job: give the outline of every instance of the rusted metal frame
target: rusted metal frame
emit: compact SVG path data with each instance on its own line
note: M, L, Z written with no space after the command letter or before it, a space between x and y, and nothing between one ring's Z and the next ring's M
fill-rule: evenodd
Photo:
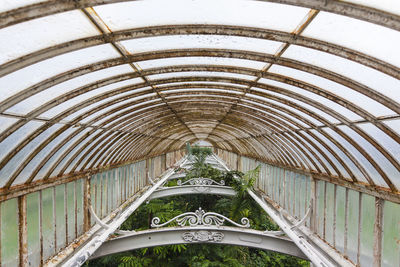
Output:
M299 147L300 148L295 148L292 143L292 140L288 139L289 138L284 137L284 140L281 140L282 136L276 136L282 141L278 141L275 137L274 134L268 134L268 138L265 134L262 137L270 139L274 139L270 141L273 143L279 143L285 147L286 153L297 168L298 163L302 164L300 163L303 161L299 159L297 155L301 155L297 149L298 149L303 153L305 152ZM262 121L266 125L268 121L268 127L274 130L278 128L283 126L288 127L288 125L284 122L278 122L278 123L273 120L269 118L265 118L257 116L257 113L252 114L249 112L250 113L246 113L247 116L252 115L250 116L254 116L258 119L256 120ZM242 113L242 110L232 110L231 114L228 115L232 115L237 112ZM295 159L291 156L293 155L296 159ZM292 151L293 153L289 152ZM248 120L248 118L245 119ZM256 138L251 138L254 139Z
M365 21L400 31L400 20L399 16L381 10L350 3L337 1L315 0L257 0L259 1L276 3L311 8L346 16ZM75 1L67 0L51 0L44 2L30 5L0 13L0 28L6 27L34 19L59 13L77 9L99 5L124 2L129 0L79 0Z
M312 139L310 139L302 133L300 132L292 132L287 134L297 135L301 137L300 138L304 139L307 143L312 144L315 148L325 159L334 170L338 176L339 176L342 180L344 176L343 175L327 154L321 150L318 145L314 145L316 144L310 140ZM317 139L315 140L318 142L319 142ZM330 175L332 175L331 173Z
M112 143L113 147L107 151L105 148L104 150L98 153L99 155L97 159L93 161L93 162L89 168L95 167L95 164L98 168L100 166L109 164L112 157L117 155L118 157L119 153L124 153L125 147L126 149L125 144L132 138L145 138L150 141L153 138L149 137L143 136L138 135L138 136L133 135L131 136L126 136L125 138L117 140L113 140ZM100 160L100 156L106 158L101 161ZM162 139L157 139L155 140L161 140L166 141L168 140ZM172 116L174 115L169 115Z
M307 17L305 21L301 22L299 26L292 33L292 39L296 39L297 35L304 31L304 30L315 17L318 13L319 11L314 10L310 10ZM239 104L243 96L247 95L245 94L252 88L249 84L249 86L247 86L242 95L238 96L237 101L234 105L230 106L230 108L226 113L224 117L220 121L211 131L211 133L222 123L229 114L233 108L234 109ZM287 50L290 45L288 42L284 42L277 51L274 56L277 58L281 57L283 53ZM262 70L263 73L268 72L268 71L274 63L268 63ZM255 79L254 82L258 83L261 78L261 76Z
M92 185L91 182L91 177L89 174L87 177L83 179L83 217L84 221L83 230L85 232L89 231L91 226L91 218L89 210L89 205L91 205L90 200L91 194L90 189Z
M94 157L98 155L97 153L98 153L102 146L109 147L114 141L124 137L130 134L126 133L121 133L123 134L118 134L106 136L102 136L104 137L98 139L95 143L91 143L89 148L87 150L78 160L75 164L70 171L71 172L75 172L76 169L83 163L81 168L77 171L79 172L84 170L89 163ZM85 163L83 160L86 159ZM87 169L91 169L90 167ZM98 148L95 150L93 149Z
M41 166L45 164L49 158L61 148L64 144L68 142L69 139L77 134L83 130L84 129L78 129L76 132L72 133L71 134L71 135L64 139L64 141L54 148L42 162L38 167L42 167ZM48 174L50 175L53 170L53 168L51 168ZM98 129L93 129L93 130L89 132L92 133ZM67 155L64 153L62 157L60 158L64 158L63 156ZM103 131L110 130L108 129L103 129ZM105 125L106 122L105 122L100 125ZM39 171L39 168L38 169L34 172ZM110 134L114 133L113 132L112 130ZM88 137L86 133L85 135L87 137ZM48 177L47 175L44 177ZM72 150L73 148L69 149ZM69 151L65 151L68 152L69 154ZM58 165L58 161L57 164L55 165ZM79 140L83 141L80 139L79 139ZM135 103L134 101L133 103ZM99 119L98 117L97 119ZM75 142L74 144L76 144ZM60 160L61 162L61 159Z
M371 163L380 174L388 180L387 183L392 190L394 191L395 188L386 175L375 161L371 157L368 153L338 128L334 126L328 121L321 116L311 111L288 100L272 95L262 92L252 92L253 94L258 95L263 97L268 96L268 98L275 100L290 106L309 115L322 122L343 137L347 141L357 149L358 149L361 154ZM267 86L261 86L261 83L256 86L263 89L270 90L280 92L284 92L284 90ZM296 94L292 92L288 92L284 95L288 95L292 97L301 101L302 96ZM318 104L313 101L309 99L307 104L313 105L318 109ZM368 176L366 178L370 183L373 187L375 183L374 184L373 180ZM325 112L328 110L319 108Z
M184 49L182 50L168 50L149 53L143 53L132 55L128 59L122 58L112 59L81 67L65 73L57 75L40 83L18 93L4 101L0 104L5 108L15 104L16 99L26 97L27 94L33 95L43 83L48 83L52 84L66 78L62 76L76 76L78 72L81 75L86 73L90 70L95 71L106 67L110 67L130 62L169 57L196 56L206 56L229 57L260 61L270 62L308 72L332 80L359 92L386 106L399 114L400 105L382 94L347 78L329 71L304 63L289 59L278 58L278 59L270 55L257 53L257 52L231 50L229 52L219 49Z
M7 190L3 189L0 189L0 202L27 194L35 192L40 192L44 189L56 186L61 184L65 184L77 180L82 179L88 176L111 169L116 168L130 164L132 164L143 160L143 158L132 161L129 161L107 166L102 166L102 168L97 170L91 170L85 171L81 173L76 173L65 175L61 177L52 177L47 180L40 179L29 184L22 184L14 186Z
M112 157L112 155L108 153L108 155L104 155L103 158L103 160L100 160L99 157L93 162L96 162L100 161L100 163L98 163L98 166L103 165L107 165L110 161ZM128 130L132 128L130 127L135 127L135 126L131 124L134 124L136 120L137 122L136 118L134 118L130 120L128 124L127 122L125 126L123 127ZM162 110L161 112L155 113L158 114L162 114ZM119 147L123 146L124 145L119 145ZM169 117L173 115L171 115L166 116ZM119 149L117 146L115 149ZM104 151L103 153L100 154L104 154Z
M285 137L289 138L289 136L294 139L294 140L291 141L296 145L296 142L293 141L296 140L299 143L310 153L314 156L314 157L320 164L328 175L332 175L329 169L319 156L314 152L314 150L309 147L307 143L306 143L298 137L293 133L292 133ZM311 161L312 159L311 163L315 166L317 171L320 172L321 172L320 168L319 167L312 158L311 156L307 155L307 156ZM318 147L313 143L308 142L311 140L306 140L306 142L307 142L315 148ZM301 147L300 145L298 148L298 149L302 151L302 153L306 153ZM326 155L322 154L321 155L322 157L326 157ZM282 136L285 136L283 133Z
M277 41L283 43L297 45L329 53L361 64L375 69L396 78L400 78L399 72L399 68L386 62L351 49L323 41L316 39L301 36L295 33L290 33L269 29L236 26L220 25L198 25L189 24L185 25L167 25L137 28L118 31L111 33L107 32L100 35L74 40L36 51L0 65L0 77L22 68L53 57L70 52L106 43L115 43L121 41L139 38L147 38L156 36L177 35L199 35L197 34L238 36Z
M28 266L28 245L27 216L27 195L23 195L18 197L18 232L19 238L18 236L19 244L19 266L23 267Z
M171 113L175 114L177 120L184 126L196 137L195 133L191 130L179 116L174 109L170 107L166 99L160 94L158 90L151 82L147 77L142 74L141 68L133 63L128 63L135 73L139 73L141 79L148 85L152 88L152 89L158 96L167 106ZM101 18L91 6L86 8L81 8L82 12L86 15L101 33L101 34L112 33L112 32L108 26ZM110 43L117 51L120 55L126 58L130 55L129 51L120 43L110 41Z
M387 158L395 168L400 171L400 165L396 159L389 153L378 143L371 137L355 125L350 124L350 121L345 117L339 113L331 109L326 107L322 108L319 103L309 98L303 96L294 92L280 88L272 86L267 86L269 90L278 93L285 95L303 102L316 108L321 110L339 120L344 123L358 134L365 139ZM352 145L368 160L380 174L387 184L393 191L397 190L393 183L391 182L389 178L375 161L362 147L346 134L337 127L329 123L329 121L325 119L321 120L325 125L329 125L331 129L336 132ZM262 93L258 92L250 92L261 96L262 96ZM260 83L256 86L259 87Z
M316 130L326 137L329 140L335 145L345 154L349 157L355 165L359 168L363 168L353 156L338 142L329 135L313 124L313 123L285 108L281 108L272 103L264 103L265 106L270 106L275 108L279 108L294 117L298 119L304 123L310 125L312 125L312 128ZM301 125L292 120L291 123L292 123L309 134L313 136L315 140L316 140L325 147L330 149L333 153L332 153L344 166L352 178L354 182L358 182L356 178L349 168L338 156L330 147L317 136L311 132L307 130ZM277 113L272 110L268 111L275 115L280 117L284 117L284 115ZM266 107L257 107L260 109L266 109ZM286 118L286 119L290 121L290 119ZM295 132L299 133L298 131Z
M397 141L399 140L398 135L389 129L385 124L381 123L376 123L376 119L371 115L369 119L370 122L374 124L383 131ZM304 89L304 87L311 86L304 83L300 86L298 84L299 81L295 81L294 83L285 81L288 79L274 77L274 76L278 76L279 77L279 75L271 74L268 75L272 77L267 77L269 78L277 80L281 82L285 82L290 84L296 86L300 87ZM352 104L351 102L347 102L344 106L347 107L354 112L362 116L367 116L368 112L357 107L351 108ZM333 101L338 102L342 102L342 100L328 98ZM27 121L25 118L22 122L24 125ZM310 91L314 92L316 91L312 89ZM131 78L132 75L127 76ZM319 90L323 90L321 89L316 89ZM362 115L362 114L366 114L367 115ZM4 133L2 136L3 136L4 139ZM7 130L4 132L8 132ZM325 94L324 97L326 97ZM218 70L213 70L216 71Z
M257 95L265 97L265 95L268 95L268 98L270 98L274 100L290 106L316 119L323 122L326 125L332 127L329 122L317 114L313 113L315 112L310 112L309 110L295 104L288 100L272 95L267 94L268 93L263 93L255 92ZM373 185L372 179L369 176L369 175L365 170L351 154L347 153L345 154L351 157L348 157L354 159L354 161L353 161L360 170L366 177L368 181L368 176ZM321 133L331 141L338 145L338 147L340 147L344 149L341 150L348 151L342 147L340 144L327 134L323 131L320 129L316 128L315 130L317 130ZM285 108L279 106L278 109L283 110L285 110ZM257 87L261 87L261 84L258 84ZM267 105L267 102L265 102L264 105Z
M374 233L374 237L373 258L373 266L375 267L379 267L381 266L382 258L382 251L383 229L383 219L384 201L383 199L376 197L375 198L375 212Z
M0 163L0 168L4 167L13 156L32 140L38 136L43 132L52 126L52 123L55 123L60 120L83 107L91 104L93 100L90 100L79 104L58 115L52 119L52 121L45 124L32 133L22 141L18 144L16 148L7 154L5 158ZM35 151L30 154L27 161L24 162L28 164L32 158L41 150L46 146L59 135L63 132L77 123L81 120L96 112L96 110L101 110L101 107L106 106L106 104L104 104L99 107L94 108L90 111L79 116L72 121L71 120L71 125L65 125L56 131L47 139L41 143L39 147L35 149ZM18 168L13 174L7 183L5 187L9 187L18 175L23 169L27 165L22 164ZM129 96L124 97L118 99L129 99ZM99 98L106 97L108 96L103 95Z
M45 179L48 179L47 178L68 154L77 146L84 140L90 136L90 134L96 131L96 129L93 129L93 130L83 136L75 142L67 149L66 150L53 165L45 176L44 180ZM55 148L52 152L49 153L49 157L50 156L58 151L58 149L62 147L66 142L67 144L68 139L70 139L72 135L76 135L73 133L67 138L62 142L64 143L59 145L61 146ZM118 124L114 123L107 127L111 129L114 128ZM107 131L104 128L102 132L103 132ZM104 121L102 125L105 125L106 121L105 123ZM42 164L40 165L45 164L44 160ZM148 107L148 104L144 105ZM76 130L80 132L80 129ZM31 178L33 179L33 175ZM73 160L72 158L71 161Z
M315 135L311 132L308 132L313 138L327 149L343 166L348 172L351 177L355 177L354 176L349 168L337 154L326 144ZM302 125L291 119L285 115L278 113L271 109L266 107L256 107L259 109L264 110L270 114L272 113L273 114L278 117L283 119L284 121L288 121L300 129L306 130L305 129ZM311 122L287 109L284 111L289 115L293 116L298 119L307 124L313 126L310 128L315 129L316 126ZM290 130L292 131L288 131L288 133L295 132L303 138L306 138L306 140L310 140L302 135L299 131L295 131L295 129ZM274 103L270 103L267 105L271 107L280 108L279 107L273 104ZM337 170L338 175L340 176L341 172ZM308 142L314 146L313 142L309 141ZM250 105L250 103L246 103L246 105ZM335 163L331 165L335 166ZM325 155L324 152L323 155Z
M120 121L114 122L109 126L106 127L108 128L116 128L123 127L128 124L130 120L126 121ZM88 141L88 144L92 143L95 139L103 134L107 133L107 130L104 129L101 133L97 134L94 138L91 139L91 141ZM141 133L134 133L135 135L146 136L145 134ZM129 134L129 131L124 131L124 132ZM109 135L107 135L103 137L105 138L109 136ZM161 137L156 137L159 138L163 138ZM129 116L132 117L134 116ZM109 134L111 135L112 133ZM78 155L77 153L76 156ZM83 147L82 149L84 149ZM72 158L74 158L73 156Z

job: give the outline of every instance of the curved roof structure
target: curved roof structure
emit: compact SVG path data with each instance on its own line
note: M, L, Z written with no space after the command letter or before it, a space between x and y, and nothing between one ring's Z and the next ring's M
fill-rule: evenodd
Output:
M14 1L2 1L0 8L0 184L3 194L54 178L59 179L180 149L186 142L207 141L215 147L262 160L274 165L302 170L339 183L355 184L396 196L400 188L400 55L397 50L400 39L400 4L394 1L275 0L267 1L198 0L190 1L52 0L36 0Z

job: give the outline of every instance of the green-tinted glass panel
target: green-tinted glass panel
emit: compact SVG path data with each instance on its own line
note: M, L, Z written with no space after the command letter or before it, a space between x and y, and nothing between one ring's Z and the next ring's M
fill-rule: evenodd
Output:
M345 205L346 191L345 187L337 186L336 197L336 224L335 237L336 249L343 253L344 251L344 243L345 221Z
M349 258L354 262L357 262L358 240L359 217L359 192L353 191L354 190L349 190L348 197L349 202L348 205L348 235L347 250Z
M28 266L40 266L40 236L39 201L39 193L35 192L27 195L27 231L28 235L27 239L28 247Z
M43 259L44 261L51 257L51 256L55 254L55 231L54 224L53 203L54 205L53 196L53 188L49 188L42 191L42 228L43 250Z
M18 251L19 251L18 222L18 204L17 197L0 203L1 205L1 266L11 267L18 266L19 256Z
M375 209L375 198L372 196L366 194L362 194L362 202L361 217L362 223L361 227L360 248L360 260L361 266L367 266L373 262L373 257L374 235Z
M84 187L83 189L84 184L83 179L81 179L76 181L76 191L77 211L77 226L78 236L84 233L84 214L83 209Z
M66 246L66 228L65 207L65 184L63 184L55 187L56 193L56 224L57 232L56 230L57 240L56 244L57 248L57 252Z
M385 200L383 212L383 233L382 256L382 267L386 267L399 266L400 264L400 205Z
M327 183L326 186L327 186L326 191L326 206L325 235L325 240L332 245L333 245L333 237L334 233L333 229L334 213L334 185L331 183Z

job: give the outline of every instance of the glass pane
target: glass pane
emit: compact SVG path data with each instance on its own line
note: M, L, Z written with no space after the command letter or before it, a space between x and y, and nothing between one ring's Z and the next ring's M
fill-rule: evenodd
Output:
M39 193L35 192L27 195L27 228L28 236L27 234L28 252L28 266L40 266L40 229L39 206Z
M359 222L359 201L360 193L353 190L349 190L348 195L348 212L347 216L348 220L347 224L348 228L347 247L347 252L349 257L353 262L357 262L358 244Z
M345 229L345 208L346 194L346 190L345 188L340 186L336 186L336 218L335 239L335 245L336 249L340 251L342 253L344 253L344 241L345 235L344 237Z
M399 102L400 98L399 94L392 88L398 88L400 84L399 80L376 70L346 59L326 53L311 49L298 46L291 45L282 56L286 57L327 69L361 83ZM364 104L357 101L356 104ZM349 99L351 101L355 100Z
M360 260L361 266L368 266L373 260L374 251L373 253L374 242L374 233L375 211L375 197L366 194L362 194L362 207L361 214L362 218L360 242Z
M67 195L67 213L68 239L68 243L70 243L74 240L76 236L75 229L75 218L76 214L75 205L75 182L71 182L67 184L66 183Z
M65 184L63 184L55 187L56 199L56 227L57 229L56 234L57 239L56 250L59 251L64 248L67 244L66 239L66 222L65 213L66 209L65 204Z
M295 93L300 94L305 97L309 98L315 101L316 101L322 105L332 109L351 120L358 120L362 119L362 118L348 109L338 104L333 101L331 101L326 98L305 90L301 89L300 87L296 87L288 84L272 80L261 78L260 82L283 88L291 91ZM337 122L337 119L335 119L330 116L324 116L326 115L323 116L331 122Z
M79 50L54 57L16 71L4 77L0 78L0 101L4 100L8 97L26 88L53 76L61 73L84 65L93 63L108 59L120 57L120 56L111 45L107 44L97 46ZM29 76L29 80L25 78Z
M314 85L329 91L333 93L346 99L352 100L357 99L357 103L363 103L363 107L369 111L372 115L378 116L393 115L394 112L377 102L364 95L353 90L340 84L324 78L306 72L277 65L273 65L269 71L275 73L279 74L303 81Z
M24 115L33 110L41 106L46 103L46 102L61 96L67 93L71 93L73 89L77 89L88 84L104 79L118 75L132 72L132 68L127 65L122 65L89 73L66 81L51 87L49 89L42 91L11 107L6 111L22 114ZM67 108L63 105L67 102L63 102L63 103L44 113L39 116L43 117L47 117L51 118L56 114ZM58 112L53 111L55 108ZM99 89L93 89L96 91Z
M99 33L94 26L84 14L79 10L65 12L36 19L10 26L0 30L0 40L7 40L7 42L0 42L0 64L4 63L30 53L44 48L49 47L65 42L86 37L97 35Z
M138 63L142 69L159 68L168 66L179 65L228 65L241 67L248 68L252 68L257 70L261 70L265 66L266 62L252 61L244 59L231 58L205 57L182 57L180 58L172 58L156 59L152 60L142 61Z
M326 12L320 12L305 30L303 33L304 36L311 37L337 44L353 49L383 60L400 67L400 58L396 52L400 41L400 33L394 30L381 26L348 17Z
M43 260L45 261L49 258L55 254L55 234L53 206L54 204L53 196L53 192L54 188L49 188L42 191L42 229L43 251Z
M177 0L169 1L153 0L151 1L138 1L98 6L94 8L99 15L113 31L117 30L154 25L189 24L221 24L251 26L266 28L271 28L290 32L294 30L307 13L308 9L298 7L261 2L256 1L222 0L197 0L193 1ZM285 17L284 21L281 17Z
M1 211L0 210L1 228L1 266L10 267L18 266L19 260L19 252L18 217L18 203L17 198L14 198L0 203Z
M399 266L400 262L400 242L399 244L400 236L400 205L393 203L389 201L384 201L383 220L383 230L382 253L382 266L385 267Z
M339 126L340 129L347 134L365 150L377 163L387 175L397 187L400 187L400 179L395 179L400 177L400 172L387 160L385 156L380 153L379 151L363 138L354 131L347 126Z
M383 10L388 12L391 13L400 15L400 2L391 0L367 0L369 1L361 0L343 0L343 1L352 3L364 6L372 7L373 8Z
M28 5L34 4L36 3L45 2L49 0L21 0L17 1L11 0L2 0L2 4L0 7L0 12L2 12L14 9Z
M230 78L243 79L252 80L256 77L252 76L239 74L224 72L180 72L178 73L171 73L159 74L148 76L151 80L165 79L169 78L184 77L190 76L203 77L210 77L208 76L215 77L226 77Z
M378 185L384 186L387 187L386 183L385 182L381 176L377 171L365 157L352 145L348 142L342 137L334 131L329 128L322 129L329 134L335 139L341 143L358 161L366 170L369 174L371 178Z

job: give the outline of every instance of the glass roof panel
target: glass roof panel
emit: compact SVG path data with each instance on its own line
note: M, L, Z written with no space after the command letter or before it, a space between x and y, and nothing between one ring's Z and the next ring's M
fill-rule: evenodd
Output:
M107 86L101 87L89 92L76 97L62 103L49 110L42 115L50 118L76 105L81 104L85 101L87 101L91 98L99 97L105 94L105 93L109 93L121 87L129 86L130 85L134 85L143 82L141 78L135 78L124 81L120 82L111 84ZM108 102L111 99L115 98L118 96L114 96L107 98ZM127 93L133 93L131 91ZM122 95L118 95L119 98Z
M295 108L288 106L284 103L269 99L267 100L266 98L248 93L247 92L246 96L250 96L255 98L258 99L263 100L267 102L271 102L275 104L290 110L295 113L308 120L315 124L315 125L322 126L323 124L322 122L318 120ZM278 96L279 97L289 100L295 103L297 102L293 99L289 97L287 97L283 95L272 92L268 92L269 94ZM257 88L260 91L264 91L265 93L265 90ZM304 105L298 103L301 108ZM320 112L319 110L313 109L316 111ZM255 87L254 90L256 90L256 89Z
M357 99L357 103L363 103L363 108L367 110L372 114L376 116L380 116L391 115L395 114L394 112L372 99L349 88L337 83L321 77L305 72L276 65L273 65L269 71L275 73L294 78L314 85L331 92L346 99L354 101L354 99Z
M54 46L61 43L73 40L96 35L100 33L89 20L80 10L74 11L66 12L44 17L11 26L0 30L0 40L7 40L7 42L0 42L0 64L4 63L35 51L48 47Z
M342 115L347 117L348 119L353 120L357 120L362 119L362 118L348 109L326 98L305 90L301 89L300 87L296 87L285 83L278 82L273 80L261 78L260 82L287 89L295 93L300 94L306 97L316 101L329 108L338 112ZM326 117L332 122L337 121L336 119Z
M15 118L12 118L8 117L0 116L0 132L2 132L7 129L7 128L19 120Z
M304 31L302 35L326 41L356 50L385 61L399 67L400 65L400 56L397 52L400 41L400 33L394 30L381 26L348 17L326 12L320 12L317 16Z
M366 170L376 184L380 186L387 187L386 183L385 182L382 177L372 165L354 146L349 143L342 137L337 133L331 129L329 128L324 128L323 130L333 137L335 139L341 143L360 163Z
M89 64L108 59L119 57L119 55L110 44L105 44L72 52L55 57L35 64L14 72L4 77L0 78L0 101L2 101L8 97L28 87L60 73L79 67L86 64ZM25 78L29 76L29 79Z
M309 134L310 133L306 131L302 131L300 132L304 135L320 148L324 153L333 163L341 173L344 176L342 177L350 178L350 176L346 170L338 161L322 144Z
M316 130L312 129L311 132L313 133L320 139L325 143L334 151L335 151L338 156L349 166L349 168L353 173L357 179L363 182L367 182L367 181L364 176L361 172L356 166L345 153L341 150L332 142L321 133Z
M28 5L49 1L47 0L17 0L19 1L11 0L2 0L0 7L0 12L2 12L25 6Z
M400 187L400 173L381 153L368 142L354 131L347 126L339 126L340 130L341 129L347 134L364 149L366 150L366 151L378 164L395 185L396 187Z
M400 2L395 0L367 0L369 1L361 0L341 0L343 1L360 5L365 6L371 7L377 9L383 10L394 14L400 15Z
M40 179L44 177L53 165L69 147L81 137L92 129L93 128L86 128L81 132L74 137L68 137L68 142L55 153L40 170L34 179L34 181L38 179Z
M397 90L393 90L393 88L400 88L400 81L388 75L358 63L336 56L330 55L330 54L307 48L291 45L282 56L321 67L325 69L330 70L361 83L399 102L400 102L400 95Z
M32 133L37 129L45 123L42 122L34 121L30 121L24 125L11 135L0 143L0 151L2 152L0 155L0 160L3 160L8 153L19 143L26 137Z
M265 66L265 62L254 61L242 59L232 58L207 57L178 57L176 58L169 58L150 60L138 62L138 65L143 69L164 67L168 66L179 65L218 65L237 66L247 68L251 68L255 69L260 70Z
M159 74L148 76L147 77L152 80L163 79L171 78L176 77L181 77L194 76L205 77L209 76L214 77L224 77L240 79L253 80L256 76L252 76L239 74L224 72L180 72L178 73L169 73Z
M244 50L267 53L271 54L275 53L282 43L278 42L260 39L235 36L217 35L173 35L171 36L162 36L147 38L134 39L121 42L128 51L133 54L134 53L172 49L208 48L221 49L227 49Z
M10 177L16 170L21 164L23 162L27 159L31 152L32 152L45 140L53 133L58 129L62 127L64 125L56 124L51 127L42 133L31 142L18 152L0 171L0 177L2 177L2 180L0 182L0 186L3 187ZM14 146L17 143L13 143Z
M31 174L34 170L40 163L47 154L57 145L72 132L75 130L70 128L65 131L52 141L37 154L21 172L17 177L14 182L13 185L23 183L29 178ZM56 127L59 128L61 127Z
M147 1L135 1L124 3L119 3L93 7L95 11L100 15L112 31L154 25L183 24L221 24L250 26L266 28L271 28L284 31L293 31L307 13L308 9L292 6L254 1L232 0L194 0L190 1L182 0L172 0L168 1L158 0L149 0Z
M90 147L88 146L87 145L87 141L91 139L94 136L104 130L96 130L90 137L86 138L84 142L80 142L78 145L73 148L71 152L66 155L62 161L56 167L53 171L50 176L52 177L57 176L62 169L65 165L78 150L83 147L86 146L85 150L86 150ZM73 161L76 162L78 159L76 156Z
M96 71L67 81L54 86L22 101L8 109L7 111L16 113L21 114L25 114L37 108L47 102L73 90L85 85L120 74L132 72L132 68L128 65L123 65L109 68L102 70ZM45 116L54 116L54 112L50 115L45 113L44 117ZM61 105L65 105L64 101Z

